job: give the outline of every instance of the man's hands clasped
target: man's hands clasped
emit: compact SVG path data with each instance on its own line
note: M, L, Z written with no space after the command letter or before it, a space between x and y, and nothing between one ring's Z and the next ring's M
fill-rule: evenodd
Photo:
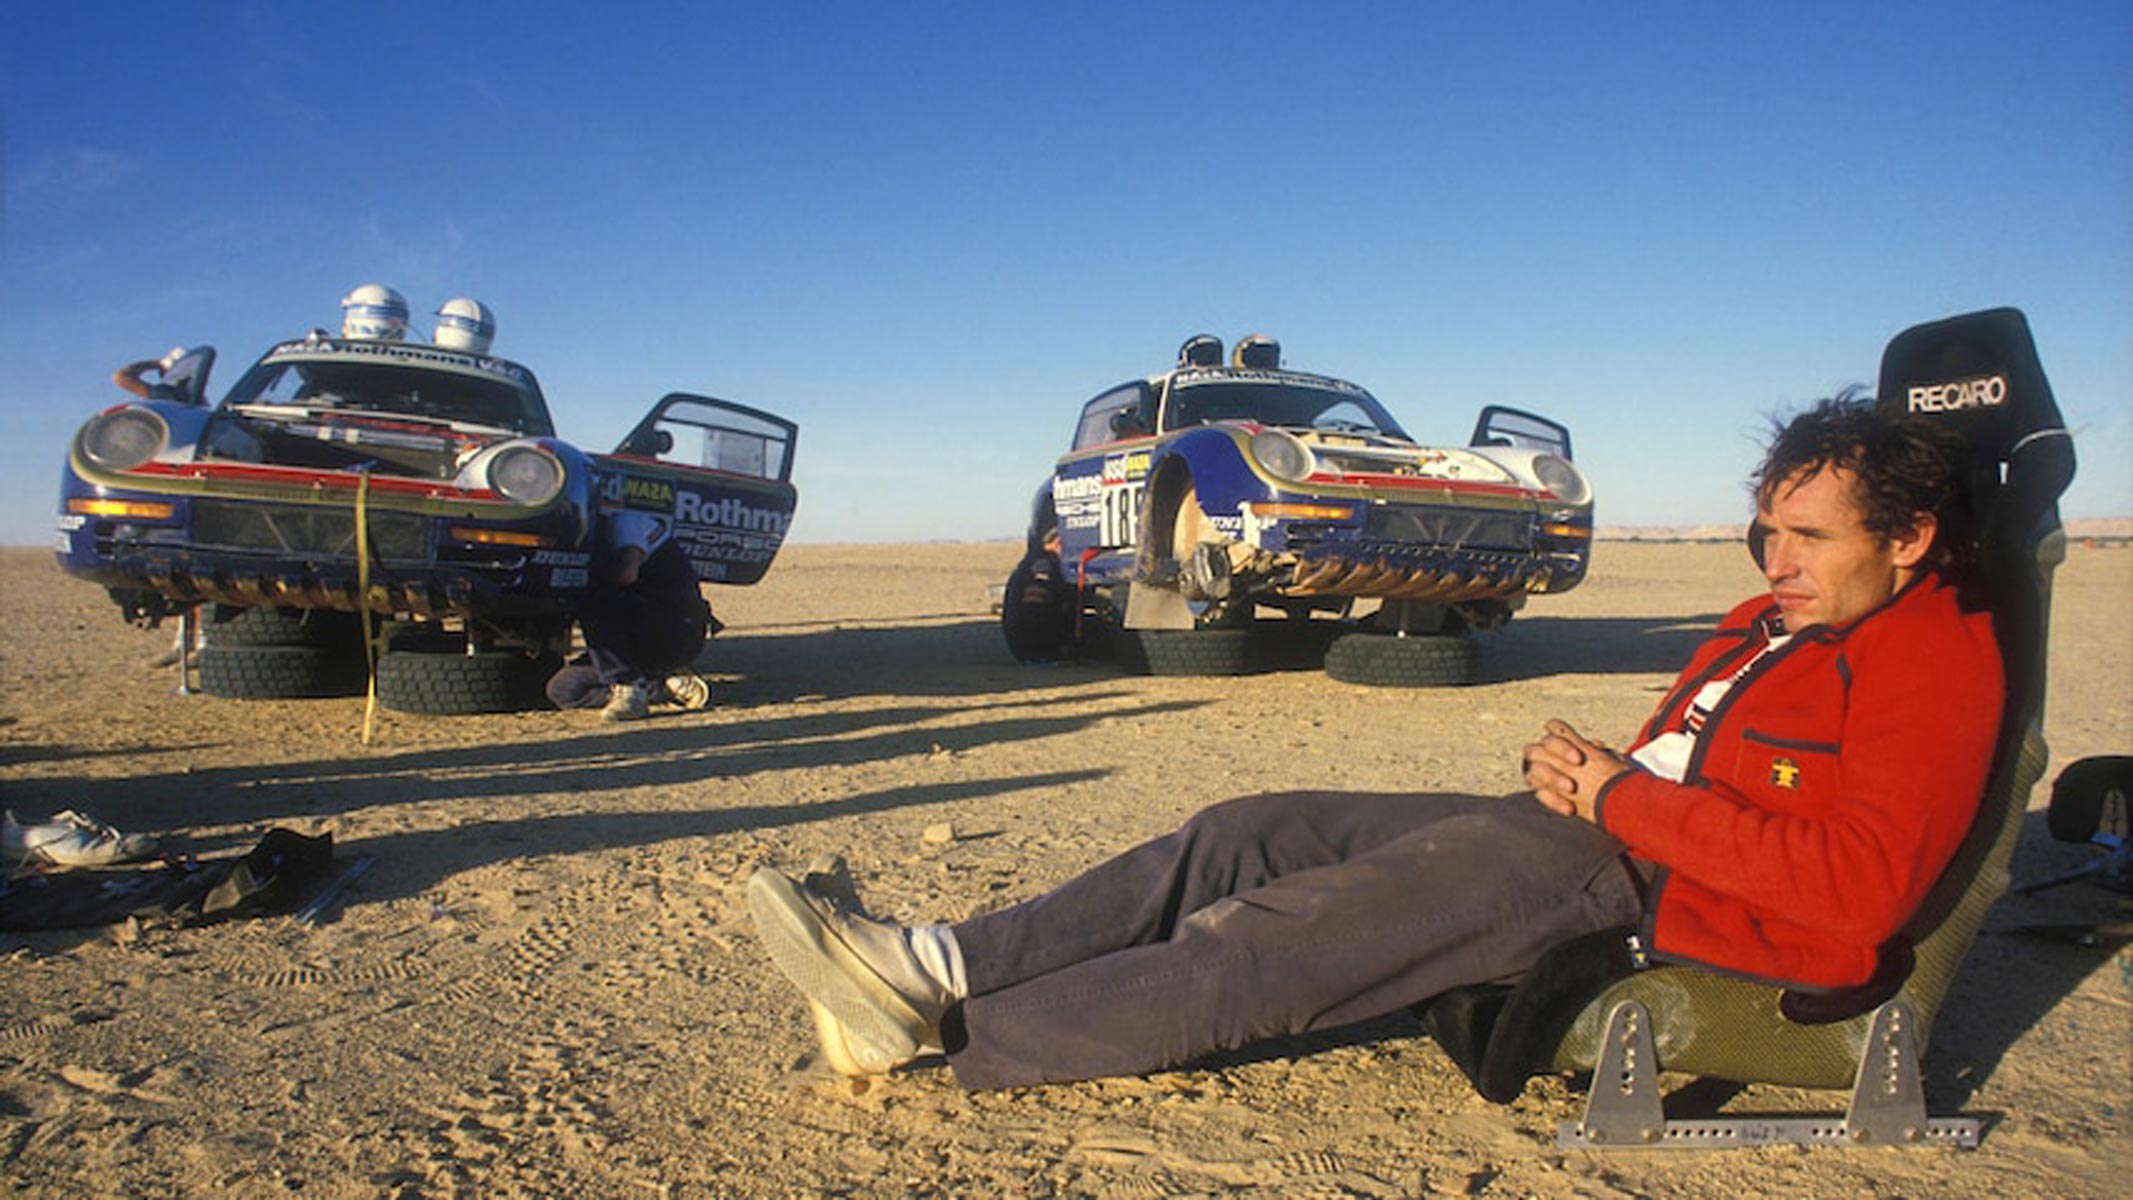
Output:
M1603 744L1584 737L1564 721L1553 719L1546 722L1541 739L1524 747L1524 778L1542 804L1563 815L1595 822L1596 801L1604 784L1631 767Z

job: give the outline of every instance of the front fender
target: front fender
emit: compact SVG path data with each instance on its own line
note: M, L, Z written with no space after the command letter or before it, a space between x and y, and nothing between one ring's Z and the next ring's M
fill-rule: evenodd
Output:
M1152 458L1140 526L1144 552L1157 558L1176 557L1176 548L1169 544L1178 510L1189 491L1216 530L1231 538L1242 537L1244 526L1240 505L1273 498L1279 490L1250 457L1248 432L1224 426L1208 426L1181 432L1159 444Z

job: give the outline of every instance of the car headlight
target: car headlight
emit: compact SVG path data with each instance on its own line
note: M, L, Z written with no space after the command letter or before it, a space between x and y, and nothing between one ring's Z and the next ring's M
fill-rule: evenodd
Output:
M1293 436L1279 430L1267 429L1255 434L1250 441L1250 451L1254 459L1270 473L1279 478L1293 482L1307 479L1315 470L1315 458L1310 448Z
M1540 454L1533 459L1532 468L1539 482L1564 503L1581 504L1590 498L1589 484L1579 471L1568 461L1554 455Z
M534 506L549 502L562 488L565 479L563 466L552 454L533 446L512 446L502 450L489 461L486 473L491 488L516 504Z
M98 466L115 470L131 470L151 460L164 446L168 439L168 429L162 419L149 410L127 406L103 413L89 420L77 438L82 454Z

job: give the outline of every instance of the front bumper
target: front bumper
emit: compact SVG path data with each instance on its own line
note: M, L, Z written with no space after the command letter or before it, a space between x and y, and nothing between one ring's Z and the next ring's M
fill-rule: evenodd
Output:
M1281 594L1293 596L1323 595L1407 600L1446 604L1566 590L1584 577L1585 556L1563 553L1546 555L1506 551L1466 550L1357 542L1302 557L1286 568L1287 582L1276 584ZM1268 569L1267 574L1277 577L1284 572Z
M576 521L555 511L529 519L496 521L374 508L364 514L370 557L367 594L363 587L354 509L334 506L117 491L70 482L63 501L57 550L63 570L116 591L150 591L180 606L201 602L372 612L417 617L538 616L568 612L582 599L589 579L590 555L577 548ZM74 512L68 501L85 496L108 508L113 500L169 510L167 517ZM468 532L498 541L474 541Z
M1290 522L1263 531L1257 546L1240 542L1231 550L1232 575L1257 576L1285 597L1329 596L1390 599L1446 604L1566 591L1582 581L1590 559L1590 510L1544 513L1528 506L1480 508L1451 505L1373 504L1355 521L1332 523Z

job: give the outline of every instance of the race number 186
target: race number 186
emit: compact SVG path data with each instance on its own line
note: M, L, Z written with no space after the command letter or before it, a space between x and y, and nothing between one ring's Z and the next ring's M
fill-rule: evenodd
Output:
M1101 494L1101 545L1116 546L1132 544L1136 542L1140 503L1145 484L1139 480L1105 487Z

